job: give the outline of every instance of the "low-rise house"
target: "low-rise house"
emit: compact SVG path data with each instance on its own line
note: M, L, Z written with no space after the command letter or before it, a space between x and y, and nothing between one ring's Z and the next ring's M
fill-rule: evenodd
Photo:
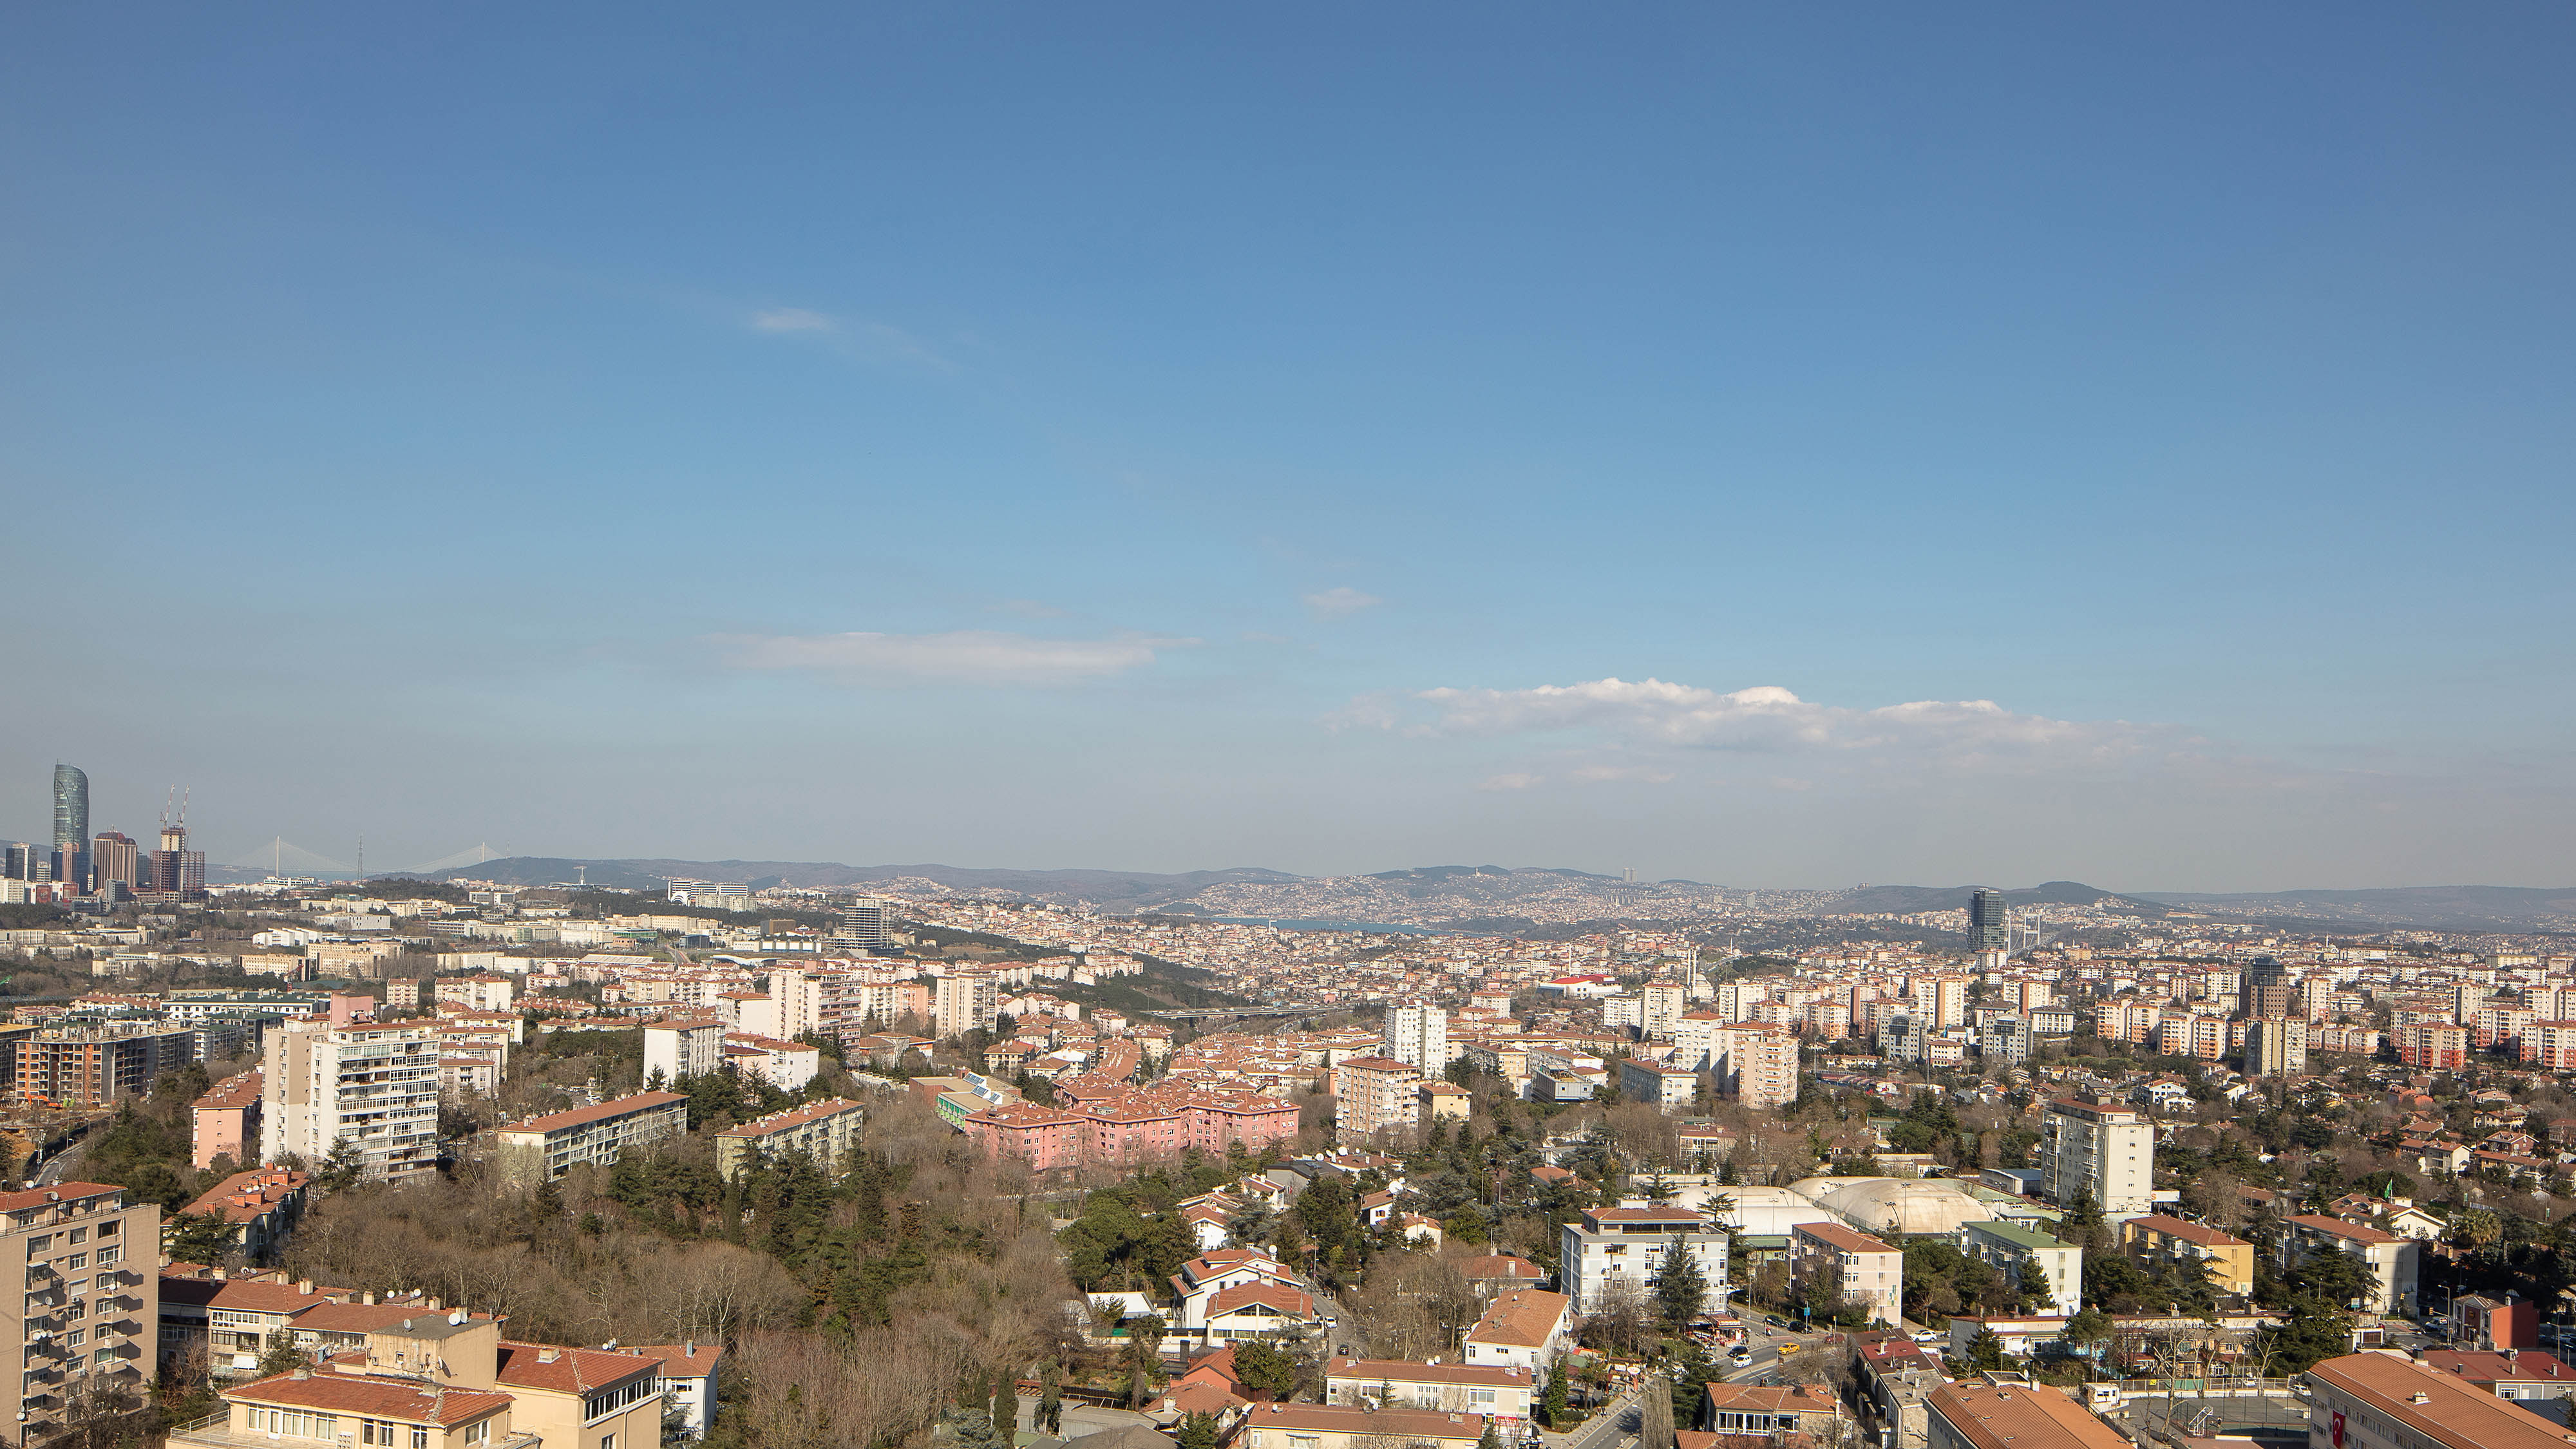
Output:
M1362 1408L1312 1404L1265 1404L1253 1406L1245 1417L1237 1444L1240 1449L1375 1449L1392 1441L1409 1449L1474 1449L1486 1426L1482 1415L1421 1410L1370 1411Z
M2058 1388L2021 1381L1994 1383L1957 1383L1933 1393L1928 1400L1927 1449L2032 1449L2032 1445L2056 1449L2132 1449L2127 1438Z
M2311 1213L2290 1217L2280 1241L2279 1266L2290 1271L2319 1253L2340 1252L2360 1257L2368 1268L2373 1287L2359 1307L2380 1314L2413 1312L2415 1303L2422 1244L2379 1229Z
M660 1362L654 1384L666 1405L666 1423L675 1419L678 1432L689 1438L703 1438L714 1422L718 1407L719 1373L723 1350L718 1344L691 1341L680 1345L637 1346L628 1351Z
M2152 1274L2176 1262L2198 1264L2216 1292L2241 1296L2252 1291L2254 1245L2219 1230L2165 1215L2151 1215L2124 1220L2120 1227L2123 1252Z
M1779 1434L1800 1433L1817 1436L1817 1442L1827 1442L1848 1419L1842 1405L1829 1388L1819 1385L1772 1386L1716 1382L1705 1384L1699 1428L1724 1436L1760 1436L1768 1440Z
M1543 1388L1570 1339L1572 1316L1571 1300L1567 1295L1534 1288L1518 1288L1499 1293L1465 1337L1463 1351L1466 1363L1473 1366L1522 1368L1531 1371L1534 1382Z
M309 1174L282 1168L263 1168L234 1174L181 1210L180 1216L220 1219L230 1229L232 1250L253 1261L261 1261L299 1219L305 1205ZM180 1224L176 1216L163 1224L164 1243Z
M1203 1322L1193 1325L1202 1341L1213 1344L1249 1339L1278 1339L1320 1328L1322 1319L1309 1294L1285 1283L1266 1282L1240 1285L1220 1291L1207 1301Z
M1411 1408L1470 1412L1490 1418L1506 1431L1528 1423L1538 1383L1528 1368L1345 1358L1333 1358L1326 1365L1326 1398L1336 1404L1367 1404L1380 1409Z
M2501 1398L2520 1401L2576 1398L2576 1371L2550 1354L2536 1349L2510 1349L2499 1352L2426 1349L2419 1354L2422 1364Z
M2068 1319L2066 1315L2016 1317L2000 1316L1980 1317L1953 1315L1949 1320L1948 1355L1965 1363L1972 1359L1972 1346L1980 1330L1993 1332L2007 1355L2028 1358L2043 1346L2060 1342Z

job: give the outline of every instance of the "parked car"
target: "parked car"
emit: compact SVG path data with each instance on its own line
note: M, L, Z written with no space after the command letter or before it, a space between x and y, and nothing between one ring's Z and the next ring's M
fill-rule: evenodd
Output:
M1911 1340L1918 1344L1933 1344L1947 1341L1949 1335L1939 1330L1923 1330L1911 1334Z

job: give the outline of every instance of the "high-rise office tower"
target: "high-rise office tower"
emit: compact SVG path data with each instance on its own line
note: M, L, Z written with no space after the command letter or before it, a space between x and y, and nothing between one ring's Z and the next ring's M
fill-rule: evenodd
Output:
M42 879L43 857L32 843L19 842L6 845L4 854L0 854L0 878L23 881Z
M53 779L54 813L54 844L57 849L68 846L76 850L83 848L89 839L89 788L86 773L76 767L56 764Z
M102 831L95 837L91 853L94 888L104 890L111 884L121 885L130 891L139 885L141 862L138 844L118 831Z
M2303 997L2290 980L2287 967L2277 957L2262 955L2250 961L2240 980L2239 1014L2249 1020L2277 1019L2290 1015L2292 1003Z
M160 849L151 853L146 873L150 880L145 888L174 893L186 899L204 896L204 855L187 848L188 832L182 820L178 823L165 823L160 832Z
M1968 947L1974 953L1997 952L2009 954L2012 945L2009 914L2001 893L1992 889L1980 888L1974 892L1969 906Z
M888 949L893 945L889 909L881 898L860 898L842 910L837 938L839 942L870 950Z
M1437 1006L1418 1003L1387 1006L1384 1017L1383 1056L1413 1066L1429 1077L1443 1072L1450 1059L1445 1010Z
M73 766L56 764L53 779L53 813L56 878L73 883L78 890L89 890L88 848L90 837L89 785L85 772Z

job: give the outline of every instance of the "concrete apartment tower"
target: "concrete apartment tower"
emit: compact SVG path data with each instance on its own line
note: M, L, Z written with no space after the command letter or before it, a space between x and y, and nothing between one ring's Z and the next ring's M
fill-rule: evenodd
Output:
M1450 1059L1445 1009L1436 1006L1417 1003L1390 1006L1385 1010L1382 1056L1414 1066L1426 1076L1438 1076L1446 1067Z
M367 1179L406 1182L436 1171L441 1052L435 1030L418 1022L334 1026L324 1017L289 1020L266 1036L262 1057L261 1154L271 1163L292 1152L318 1169L344 1139L356 1149Z
M2141 1112L2131 1108L2070 1100L2051 1102L2044 1112L2038 1149L2044 1195L2056 1204L2070 1204L2080 1195L2089 1195L2106 1217L2128 1217L2152 1212L2153 1122Z

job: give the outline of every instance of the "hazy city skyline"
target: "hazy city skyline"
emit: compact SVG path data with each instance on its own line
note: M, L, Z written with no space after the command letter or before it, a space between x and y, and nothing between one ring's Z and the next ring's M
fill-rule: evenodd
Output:
M638 35L589 13L30 14L0 57L16 209L1 328L0 565L55 616L0 635L21 718L0 749L0 837L44 841L57 759L88 771L93 826L143 837L178 782L210 860L259 859L273 836L391 870L463 851L1333 873L1486 861L1772 886L2074 879L2123 890L2569 881L2568 429L2569 14L2373 8L2313 18L2208 7L2140 13L1336 11L1172 17L1168 11L807 17L761 31L682 12Z

